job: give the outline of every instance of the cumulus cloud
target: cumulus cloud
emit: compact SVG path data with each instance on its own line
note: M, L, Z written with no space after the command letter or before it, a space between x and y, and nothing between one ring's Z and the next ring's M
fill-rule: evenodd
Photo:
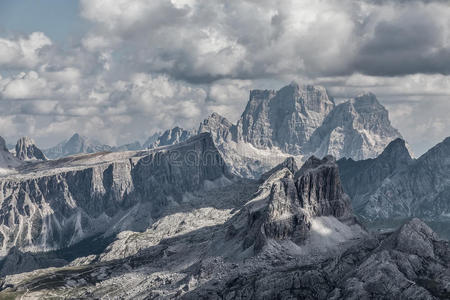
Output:
M20 37L13 39L0 38L0 66L5 67L17 68L24 67L31 68L40 63L46 46L52 45L51 41L43 32L35 32L26 37Z
M223 78L255 79L271 76L279 77L306 74L311 77L358 73L370 75L399 75L419 73L434 73L449 74L450 57L449 6L442 2L398 1L295 1L291 0L273 1L186 1L95 1L81 0L83 16L98 25L95 37L91 37L92 48L121 43L131 54L127 62L148 71L169 73L172 77L196 83L207 83Z
M187 128L196 127L203 118L215 111L234 121L238 119L248 99L249 90L255 88L278 88L294 79L302 83L323 84L334 97L344 99L365 91L375 92L382 103L389 108L393 122L416 149L427 147L446 134L450 126L444 113L449 110L450 60L450 8L446 1L330 0L231 1L169 0L80 0L80 14L91 25L85 35L63 47L52 41L43 33L37 32L24 36L0 37L0 113L10 136L30 135L45 142L54 143L75 131L111 143L129 142L136 139L144 140L151 133L177 125ZM413 119L422 123L415 130ZM434 130L432 134L422 134L427 130Z

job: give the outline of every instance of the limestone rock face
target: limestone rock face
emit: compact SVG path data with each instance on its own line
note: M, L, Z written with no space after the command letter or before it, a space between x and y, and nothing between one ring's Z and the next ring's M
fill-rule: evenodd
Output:
M303 242L308 236L311 226L311 222L315 217L330 216L352 225L354 221L349 197L344 193L340 183L338 168L333 157L329 156L321 160L314 157L309 158L298 172L294 159L290 158L260 178L264 180L260 193L261 201L252 202L247 207L247 229L247 234L244 243L244 249L253 245L255 251L260 251L267 243L269 239L282 240L289 240L299 243Z
M47 159L41 150L37 147L32 139L28 137L24 137L18 140L15 148L16 152L16 157L21 160L47 160Z
M296 179L296 185L299 195L299 199L302 207L308 211L311 216L333 216L340 219L352 218L352 211L350 203L350 199L344 192L340 180L338 168L334 158L330 156L327 156L321 160L313 156L307 160L302 168L295 174Z
M159 216L165 208L182 200L185 193L203 188L206 183L227 176L226 168L209 134L205 133L197 136L186 142L160 151L142 151L125 155L116 153L104 154L104 163L100 163L95 159L101 154L81 156L76 159L77 166L66 165L59 167L52 160L41 164L38 171L32 169L17 176L4 177L0 179L0 244L3 255L11 248L15 246L22 251L41 251L67 247L90 236L108 231L131 229L141 230L151 223L152 218ZM50 172L44 168L50 167Z
M0 136L0 175L4 172L8 172L9 169L16 167L20 165L20 161L10 153L6 145L6 143L4 139ZM1 170L3 169L4 171Z
M407 148L404 140L400 139L396 139L390 143L382 153L377 158L357 161L350 159L343 158L337 162L339 167L342 183L345 191L351 198L354 209L358 212L363 208L371 194L375 192L381 185L384 180L395 173L411 165L413 161Z
M200 124L198 132L211 132L215 142L233 172L241 176L257 178L262 174L277 165L287 157L293 155L301 159L313 155L320 157L331 155L339 159L345 157L357 160L373 158L380 154L391 141L402 136L399 132L391 126L387 110L379 103L374 94L368 93L349 100L336 106L333 99L322 86L303 86L293 83L277 91L271 90L251 90L248 103L236 126L215 112Z
M321 157L328 154L338 158L346 157L357 160L373 158L380 154L391 141L401 136L397 130L392 127L388 116L388 112L378 101L375 95L371 93L367 93L345 102L338 105L333 109L320 126L314 133L305 148L305 152L309 152Z
M334 107L334 103L323 87L308 86L300 87L297 83L293 83L277 91L269 90L255 90L250 92L250 99L237 125L237 130L238 138L259 148L278 147L284 151L293 154L299 154L303 145L307 142L313 133L322 123L326 116Z
M198 133L208 132L211 133L216 144L221 144L225 142L236 141L236 127L229 121L224 117L216 113L212 113L208 118L202 121L198 129Z
M365 218L370 219L379 219L413 217L424 217L434 220L445 219L450 213L450 200L448 196L450 189L450 163L448 158L450 154L450 137L446 139L415 160L411 159L404 143L399 140L393 142L377 159L356 162L345 160L338 162L343 175L342 179L345 190L351 195L357 212Z

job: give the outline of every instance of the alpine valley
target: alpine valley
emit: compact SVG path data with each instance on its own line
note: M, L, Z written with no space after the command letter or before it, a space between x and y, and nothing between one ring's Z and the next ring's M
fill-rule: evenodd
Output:
M293 83L278 90L252 90L243 114L235 124L214 112L194 129L173 128L149 137L146 141L111 147L77 134L49 149L40 150L31 137L20 138L11 152L4 139L0 137L0 299L347 299L450 299L450 137L417 158L413 157L407 143L391 124L388 112L372 93L361 94L337 104L324 87Z

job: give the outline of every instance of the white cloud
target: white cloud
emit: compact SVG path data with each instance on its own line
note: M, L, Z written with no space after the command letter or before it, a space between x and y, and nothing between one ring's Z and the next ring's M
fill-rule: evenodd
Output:
M22 37L11 39L0 38L0 66L15 67L19 68L22 67L32 68L41 62L42 57L41 50L46 46L52 45L52 41L42 32L33 32L27 38Z
M40 97L44 97L49 94L50 91L47 88L47 81L43 78L40 77L38 73L34 71L31 71L27 73L23 72L10 79L4 79L0 81L0 94L3 98L8 99L27 99Z

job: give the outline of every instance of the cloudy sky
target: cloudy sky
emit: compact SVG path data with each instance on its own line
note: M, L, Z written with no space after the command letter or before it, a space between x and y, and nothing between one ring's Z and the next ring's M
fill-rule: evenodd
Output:
M187 128L196 127L203 118L215 111L236 122L248 99L248 90L258 88L277 89L292 81L324 85L335 98L349 98L363 91L372 91L389 110L391 120L411 145L415 154L420 154L450 134L450 1L326 0L241 0L237 1L193 0L1 0L0 5L0 134L13 144L19 136L32 136L42 148L51 146L77 132L113 145L144 139L152 133L177 125Z

